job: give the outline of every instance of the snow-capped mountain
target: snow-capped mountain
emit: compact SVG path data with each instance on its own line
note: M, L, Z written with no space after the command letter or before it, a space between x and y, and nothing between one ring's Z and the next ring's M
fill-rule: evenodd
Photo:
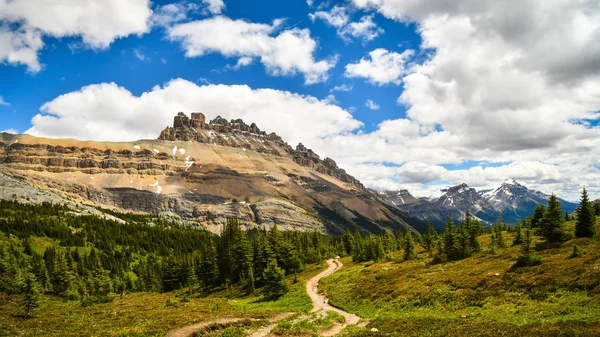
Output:
M380 198L415 217L424 220L429 218L436 227L443 228L449 215L458 221L463 219L467 210L473 215L484 222L491 223L495 221L502 215L505 222L512 223L526 216L532 215L536 206L541 203L546 204L550 196L541 192L529 189L515 180L511 179L504 181L498 188L478 191L463 183L440 191L427 198L416 198L405 190L395 191L383 191L377 192ZM578 206L573 203L560 199L563 210L571 212Z
M475 189L471 188L465 184L461 184L440 191L431 197L418 199L411 195L410 198L413 202L402 204L396 203L396 207L406 212L415 217L423 220L430 219L436 228L443 228L448 217L450 215L456 220L464 219L467 209L476 217L487 222L495 220L499 214L493 208ZM390 203L396 202L387 196L395 195L394 191L386 191L386 193L379 193L380 197ZM403 199L408 199L409 197L403 194Z
M530 189L513 179L507 179L498 187L492 190L480 191L481 196L492 205L495 210L502 213L505 220L510 221L518 219L531 214L538 204L547 204L550 195L534 190ZM570 212L574 211L578 205L559 198L563 210Z
M379 191L377 192L380 197L381 198L387 201L395 206L401 206L415 203L420 201L410 194L408 190L403 189L396 191Z

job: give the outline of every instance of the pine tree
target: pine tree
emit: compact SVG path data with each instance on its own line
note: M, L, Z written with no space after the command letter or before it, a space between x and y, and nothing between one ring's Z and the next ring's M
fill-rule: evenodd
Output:
M31 317L32 312L35 308L39 307L39 298L41 291L40 286L35 279L35 275L31 272L27 272L26 275L25 280L22 291L23 295L22 304L26 317Z
M283 269L279 268L275 259L271 259L268 263L263 273L263 277L265 284L264 290L265 292L265 297L269 299L275 299L280 297L284 295L288 292L288 288L285 279L285 273Z
M592 206L588 198L587 192L585 188L583 188L582 197L581 195L580 205L577 211L577 219L575 229L575 237L593 237L595 233L595 211Z
M434 227L431 222L430 218L428 218L427 221L427 230L425 234L423 236L423 241L424 247L427 251L431 251L433 249L433 245L436 240L438 236L437 230Z
M504 227L503 218L502 214L501 213L498 219L494 224L493 227L493 231L495 235L495 241L497 246L501 248L504 247L504 242L502 234L502 231Z
M404 260L410 260L414 258L415 256L415 243L411 233L408 229L404 235Z
M600 217L600 200L596 200L596 202L594 204L595 215Z
M9 248L3 245L0 245L0 291L10 293L19 293L21 285L20 282L20 271L18 267L18 262L14 255Z
M547 242L552 243L562 242L565 238L564 222L562 210L557 198L553 193L549 200L548 209L541 222L540 228L540 232L541 236L545 238Z
M351 234L349 229L347 227L346 230L344 234L342 239L343 241L346 255L350 255L350 257L353 253L354 247L355 244L353 235Z
M455 226L452 217L450 216L447 221L444 233L443 232L444 253L448 260L452 260L458 258L458 251L456 246L457 242L457 235Z
M75 282L74 276L72 272L71 268L69 268L65 254L62 250L57 250L55 249L53 254L50 255L54 257L51 263L53 267L52 270L53 272L51 276L52 283L54 291L59 296L71 298L77 295L74 288Z
M539 228L544 217L546 212L546 207L542 204L538 204L535 208L533 217L532 217L530 225L532 229Z
M529 228L525 228L524 233L524 237L523 242L521 248L521 255L517 259L515 266L518 267L530 266L539 265L541 262L541 257L536 255L531 254L531 243L532 245L531 231Z
M467 209L464 225L466 229L468 237L468 241L469 247L471 252L476 252L480 251L480 246L479 242L477 238L480 234L484 230L479 221L473 218L469 211Z
M522 236L522 230L520 222L515 225L515 237L513 241L513 245L520 245L522 242L523 241Z

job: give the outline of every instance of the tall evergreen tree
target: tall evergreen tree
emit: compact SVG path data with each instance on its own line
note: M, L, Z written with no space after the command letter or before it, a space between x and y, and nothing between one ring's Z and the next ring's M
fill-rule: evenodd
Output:
M423 236L423 241L424 247L427 251L431 251L436 240L437 240L438 234L437 230L434 227L431 222L430 218L428 218L427 221L427 230L425 234Z
M545 238L547 242L552 243L562 242L565 238L565 234L564 221L562 210L559 202L556 196L552 194L549 200L548 209L541 222L540 228L540 232L541 236Z
M459 256L457 246L457 235L456 230L453 219L450 215L447 221L445 229L443 234L444 252L445 256L450 260L457 259Z
M283 269L279 268L275 259L271 259L268 263L263 273L263 277L265 284L264 290L265 292L265 297L269 299L275 299L280 297L284 295L288 292L288 288L285 279L285 273Z
M404 236L405 237L404 242L405 242L404 249L404 260L409 260L414 258L415 257L414 246L415 246L412 234L410 230L407 230Z
M35 279L35 275L31 272L27 272L24 282L22 293L23 293L22 306L25 312L26 317L30 317L32 313L35 308L39 307L39 298L41 290L40 286Z
M589 200L587 192L585 188L584 188L581 196L580 205L577 211L577 219L575 229L575 237L593 237L595 233L595 222L596 224L595 212Z
M544 217L546 212L546 207L542 204L538 204L535 208L533 217L532 217L530 225L532 229L539 228Z
M355 243L354 241L354 237L350 232L349 228L346 228L346 230L343 236L343 241L346 254L351 256L353 253Z
M513 245L519 245L521 244L523 240L522 235L522 225L519 223L518 222L515 226L515 236L513 241Z
M524 232L524 236L521 248L521 255L517 258L516 267L532 266L537 265L541 263L541 257L537 256L538 255L531 254L531 248L532 242L531 231L529 228L525 228Z

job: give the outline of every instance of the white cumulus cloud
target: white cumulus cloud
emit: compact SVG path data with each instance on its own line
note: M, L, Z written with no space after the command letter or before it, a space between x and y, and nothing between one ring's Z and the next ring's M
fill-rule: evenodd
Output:
M322 137L337 134L342 134L360 127L361 123L353 118L348 112L326 100L272 89L253 89L245 85L218 85L210 84L199 86L194 83L181 79L170 80L164 87L154 87L151 91L135 96L128 90L113 83L94 84L60 96L41 106L41 113L33 117L32 126L27 133L37 136L101 140L123 140L152 139L157 137L162 129L171 124L174 116L178 111L203 111L210 120L218 115L228 119L241 118L248 122L256 122L261 129L270 132L276 132L292 144L302 142L309 144Z
M373 15L368 15L362 16L360 20L355 22L350 22L351 14L352 10L344 6L336 5L328 11L321 10L309 14L309 17L313 23L318 19L323 20L328 25L337 28L337 34L343 39L348 42L353 38L360 39L365 42L370 41L384 33L384 30L378 26L373 20Z
M223 0L202 0L203 4L207 5L207 9L210 13L214 14L218 14L222 13L225 9L226 8L225 4Z
M271 24L253 23L242 20L234 20L221 16L216 16L208 19L173 25L168 31L168 37L174 41L180 41L187 57L198 57L211 53L219 53L227 57L258 57L270 74L276 76L286 76L300 73L304 75L306 85L327 80L328 72L337 63L335 58L317 61L313 54L317 47L317 42L311 38L309 29L281 29L282 20L276 20Z
M351 37L357 38L362 40L366 42L374 39L378 36L384 33L383 29L377 26L377 25L373 20L373 15L367 15L362 17L359 21L350 23L345 26L338 31L338 34L343 38L347 40Z
M36 72L42 69L37 55L39 50L43 47L42 36L49 36L58 38L68 36L80 36L84 46L95 49L105 49L116 39L135 34L139 35L149 31L151 10L149 0L114 0L92 1L66 0L47 0L43 1L27 0L0 0L0 61L5 61L11 64L22 64L27 66L29 71Z
M337 28L341 28L347 24L349 20L349 14L347 8L343 6L335 6L329 11L318 11L314 13L309 13L309 17L314 23L316 19L320 19L324 21L329 25Z
M383 48L378 48L369 53L369 59L363 58L357 63L351 63L346 65L345 70L345 76L349 78L364 78L373 84L382 85L391 83L400 85L402 76L406 74L406 66L407 60L415 53L411 50L406 50L400 53L389 51Z
M379 110L380 108L380 106L376 104L373 100L369 99L368 99L365 104L365 106L371 110Z
M11 104L7 102L6 102L2 96L0 96L0 106L8 106Z

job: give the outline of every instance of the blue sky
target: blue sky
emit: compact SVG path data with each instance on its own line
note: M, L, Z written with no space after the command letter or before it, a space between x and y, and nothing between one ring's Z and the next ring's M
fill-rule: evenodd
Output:
M442 187L465 182L479 190L496 186L511 177L531 187L575 201L584 184L593 197L600 196L600 66L600 9L583 1L575 3L564 0L547 3L531 0L512 3L489 0L458 0L446 3L435 0L341 0L285 1L183 0L179 1L107 0L95 5L75 0L47 0L32 8L25 0L0 0L0 129L41 136L116 141L156 137L177 111L202 111L209 117L243 118L279 135L293 145L301 141L321 155L334 158L338 164L370 187L378 189L406 189L423 197Z
M415 24L400 24L376 14L374 21L386 32L372 41L363 42L355 39L348 42L338 37L336 29L319 20L312 22L307 15L316 11L316 6L311 7L302 1L288 1L267 0L258 2L246 1L228 1L225 14L230 18L269 24L276 19L285 18L284 27L310 28L311 36L320 43L314 57L320 59L338 55L338 66L332 70L326 82L306 86L301 75L280 77L267 74L263 66L258 62L235 71L229 70L225 66L236 64L236 58L229 58L216 54L211 54L198 58L186 58L180 45L165 38L163 28L157 27L147 34L140 36L133 35L115 40L107 50L93 50L81 45L81 37L46 38L46 46L38 54L44 69L37 73L28 73L25 65L14 66L6 63L0 64L0 72L4 80L0 84L0 94L11 106L1 106L2 129L14 129L22 133L31 127L30 121L43 104L62 94L92 83L113 82L128 89L137 96L158 84L162 84L174 78L180 78L199 83L204 80L220 84L246 84L253 88L273 88L325 98L335 86L344 85L353 86L353 92L336 92L335 97L341 107L348 109L354 106L353 116L364 123L364 131L371 132L382 120L402 117L405 111L396 102L401 86L391 85L379 87L357 80L345 78L343 65L364 57L366 52L376 47L399 52L420 46L420 37L415 31ZM382 108L376 111L368 109L365 105L367 98L372 100ZM207 18L200 12L188 14L190 20ZM154 8L171 3L170 1L155 1ZM142 61L136 56L136 52L148 59ZM362 13L354 13L353 19L358 20Z

